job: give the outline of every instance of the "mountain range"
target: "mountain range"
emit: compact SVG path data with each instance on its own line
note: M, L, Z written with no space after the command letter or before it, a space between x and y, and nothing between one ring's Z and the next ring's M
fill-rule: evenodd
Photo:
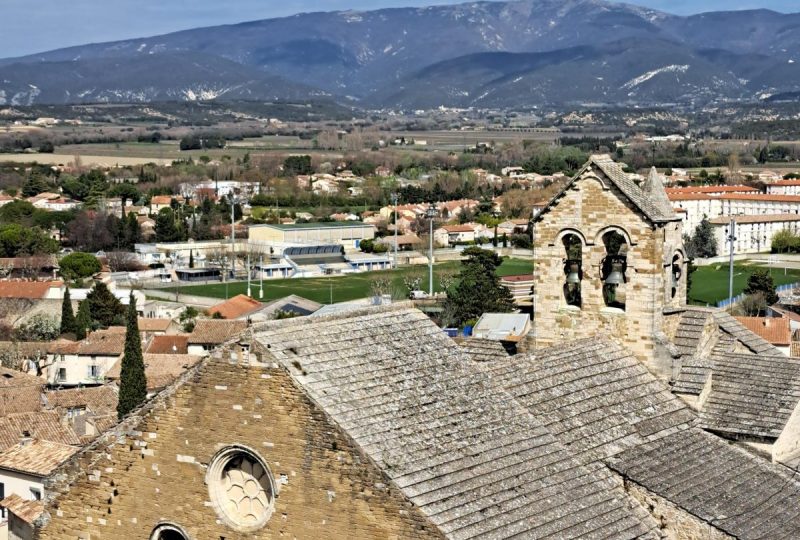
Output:
M596 103L653 104L765 99L775 95L794 96L800 89L800 14L783 14L765 10L716 12L684 17L631 5L595 0L521 0L427 7L299 14L291 17L188 30L152 37L72 47L23 57L0 60L0 104L100 102L141 102L175 100L303 100L329 98L367 108L524 107L549 104Z

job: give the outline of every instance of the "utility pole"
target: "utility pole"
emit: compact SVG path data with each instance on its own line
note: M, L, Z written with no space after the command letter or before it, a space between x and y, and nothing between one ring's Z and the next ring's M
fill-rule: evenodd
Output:
M247 295L248 297L252 297L251 290L251 277L250 254L248 249L247 256L247 261L246 263L247 267L246 272L247 270Z
M230 196L231 204L231 254L232 262L231 273L233 278L235 279L235 200L233 192L231 192L231 198Z
M433 288L433 222L438 213L435 206L432 203L425 214L429 219L430 223L429 242L429 296L432 297L434 293Z
M394 268L396 269L398 265L398 230L397 215L398 193L392 193L391 196L393 202L394 210Z
M736 239L735 234L735 217L731 216L727 239L729 247L729 302L732 303L733 297L734 263L734 248Z
M260 256L260 282L259 299L263 299L263 252Z

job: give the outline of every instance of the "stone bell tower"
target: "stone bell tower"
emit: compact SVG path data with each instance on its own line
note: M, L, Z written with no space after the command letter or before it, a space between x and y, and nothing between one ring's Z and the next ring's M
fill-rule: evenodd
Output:
M654 169L641 185L637 185L623 169L607 155L593 155L584 166L535 218L533 228L535 257L534 316L535 343L537 347L555 345L562 341L599 336L612 337L623 344L645 363L653 361L657 336L661 334L664 308L683 306L686 295L686 255L683 247L681 221L672 209L663 186L662 179Z

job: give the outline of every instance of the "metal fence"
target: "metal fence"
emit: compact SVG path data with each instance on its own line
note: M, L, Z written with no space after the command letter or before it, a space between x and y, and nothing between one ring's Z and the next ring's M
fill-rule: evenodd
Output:
M734 297L719 301L716 305L719 308L726 308L730 306L734 305L743 300L747 295L743 293ZM788 291L800 286L800 282L794 282L796 283L787 284L776 287L776 291L779 295L782 292Z

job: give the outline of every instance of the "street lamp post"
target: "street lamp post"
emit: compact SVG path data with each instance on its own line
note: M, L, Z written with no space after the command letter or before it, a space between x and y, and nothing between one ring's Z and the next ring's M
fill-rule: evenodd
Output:
M260 259L259 267L260 271L260 284L259 295L259 299L263 299L263 254L261 254Z
M393 202L394 212L394 268L397 269L398 259L398 229L397 216L398 194L396 193L392 193L391 198Z
M429 294L432 298L434 293L433 290L433 222L438 213L435 206L432 203L426 211L426 216L430 220L429 257Z
M729 302L732 302L733 298L734 263L734 250L736 238L735 233L735 226L736 224L735 217L731 216L728 231L727 239L729 246Z

